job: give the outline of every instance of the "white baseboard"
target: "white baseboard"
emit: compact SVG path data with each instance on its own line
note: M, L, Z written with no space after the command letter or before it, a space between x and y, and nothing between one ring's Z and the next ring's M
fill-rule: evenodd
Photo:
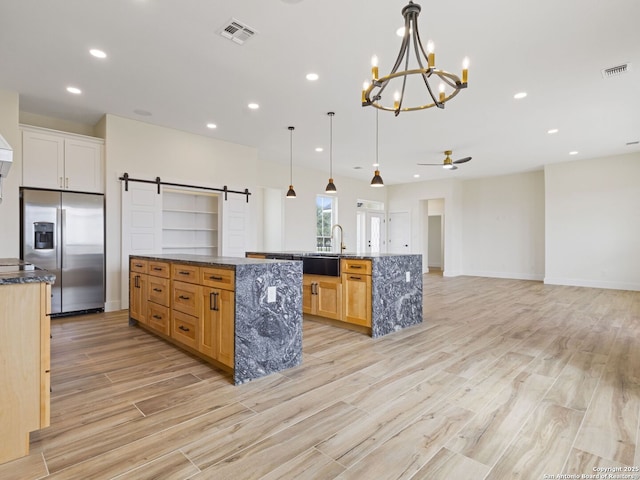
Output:
M596 280L575 279L556 277L544 277L544 284L555 285L575 286L582 287L595 288L619 290L640 291L640 284L636 283L620 282Z
M492 278L511 279L523 280L540 281L544 281L544 275L542 274L531 273L515 272L503 272L481 271L465 271L463 275L470 276L475 276Z

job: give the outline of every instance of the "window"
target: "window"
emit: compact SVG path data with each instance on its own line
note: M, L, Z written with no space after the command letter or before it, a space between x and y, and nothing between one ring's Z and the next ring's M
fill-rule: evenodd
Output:
M327 196L318 195L316 199L316 216L317 220L316 243L318 252L329 252L332 250L331 243L331 229L333 224L337 223L337 199Z

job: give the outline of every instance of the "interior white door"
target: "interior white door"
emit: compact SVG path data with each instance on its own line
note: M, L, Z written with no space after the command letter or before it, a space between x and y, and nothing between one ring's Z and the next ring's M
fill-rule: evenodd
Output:
M128 308L129 294L129 254L149 254L162 252L162 196L157 193L157 186L152 184L133 182L128 182L128 191L125 191L125 182L121 182L122 211L121 216L122 221L121 226L121 308Z
M386 248L385 235L385 217L383 212L366 212L365 217L366 245L365 247L366 253L375 254L385 252Z
M411 253L410 240L411 236L409 212L390 212L388 219L388 243L387 248L389 253L402 254Z
M229 194L227 200L222 199L222 247L221 251L223 256L240 257L244 257L247 249L249 234L249 205L244 195Z

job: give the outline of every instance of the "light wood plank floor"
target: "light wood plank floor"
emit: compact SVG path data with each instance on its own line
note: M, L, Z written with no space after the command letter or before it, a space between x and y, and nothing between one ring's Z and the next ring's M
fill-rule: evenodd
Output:
M597 468L622 468L640 465L640 292L632 292L543 285L539 282L425 275L424 324L374 340L360 334L310 321L305 321L302 366L240 386L232 386L228 377L141 329L127 326L127 311L54 320L52 327L52 426L31 435L31 455L0 466L1 479L270 479L541 479L564 474L594 474Z

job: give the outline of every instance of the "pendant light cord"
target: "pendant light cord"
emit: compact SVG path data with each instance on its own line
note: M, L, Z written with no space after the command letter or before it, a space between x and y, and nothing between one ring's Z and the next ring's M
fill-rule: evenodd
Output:
M333 132L332 124L334 112L329 112L330 120L330 178L333 178L332 171L332 130Z
M378 153L379 145L378 141L379 135L378 114L379 112L377 108L376 111L376 170L379 170L379 157Z
M290 185L292 185L293 184L292 179L292 136L294 128L295 127L290 126L289 128L288 126L290 133Z

